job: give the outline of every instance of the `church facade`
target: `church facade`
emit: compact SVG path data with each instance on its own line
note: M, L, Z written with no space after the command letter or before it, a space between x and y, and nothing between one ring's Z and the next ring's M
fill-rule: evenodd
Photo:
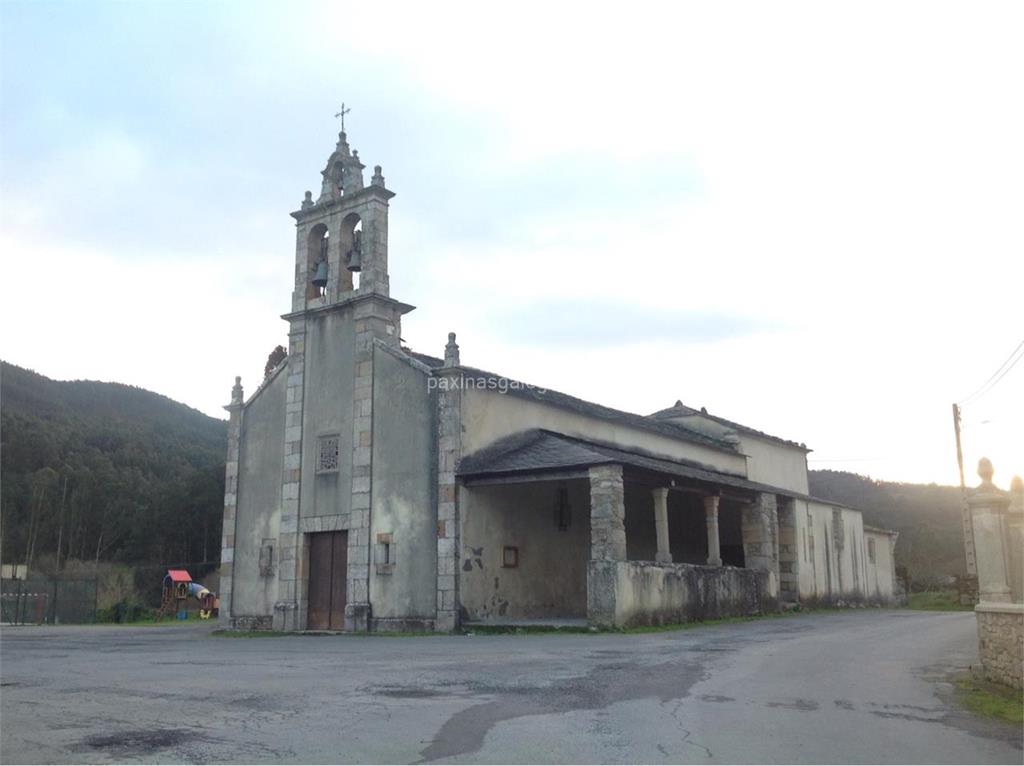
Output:
M323 173L321 192L315 201L309 191L296 213L295 285L289 313L289 354L246 400L238 378L231 395L222 550L220 617L229 627L289 630L453 630L479 623L586 622L596 626L626 626L765 612L800 603L889 603L895 598L894 533L865 525L859 511L809 495L805 447L681 404L646 416L620 411L463 365L454 333L436 358L402 346L401 321L414 308L389 296L388 214L391 197L379 165L364 186L364 167L343 131Z

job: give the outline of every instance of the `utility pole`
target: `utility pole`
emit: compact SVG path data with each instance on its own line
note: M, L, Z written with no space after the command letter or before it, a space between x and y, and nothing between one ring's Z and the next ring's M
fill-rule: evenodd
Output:
M966 574L970 577L975 578L977 574L973 533L973 526L969 507L967 501L961 440L961 413L958 403L953 403L952 408L961 493L961 511L965 553Z

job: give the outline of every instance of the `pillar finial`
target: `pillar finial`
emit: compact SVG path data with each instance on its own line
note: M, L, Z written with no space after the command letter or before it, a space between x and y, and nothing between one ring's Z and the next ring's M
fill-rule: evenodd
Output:
M978 462L977 473L982 480L982 486L991 486L994 473L994 469L990 460L986 457L982 457Z
M241 376L235 376L235 383L232 389L231 404L234 405L238 404L239 405L243 403L243 389L241 383Z
M448 333L448 342L445 348L445 354L444 361L446 367L454 367L460 365L460 358L459 347L456 341L456 335L453 331Z

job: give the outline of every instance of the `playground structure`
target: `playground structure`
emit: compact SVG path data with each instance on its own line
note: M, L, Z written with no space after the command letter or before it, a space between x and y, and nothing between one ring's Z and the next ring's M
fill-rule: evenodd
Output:
M177 619L187 619L187 608L186 604L189 598L194 598L200 603L199 618L206 619L216 616L219 610L219 600L214 593L201 584L193 581L187 570L169 569L163 579L161 606L156 615L158 620L173 612Z

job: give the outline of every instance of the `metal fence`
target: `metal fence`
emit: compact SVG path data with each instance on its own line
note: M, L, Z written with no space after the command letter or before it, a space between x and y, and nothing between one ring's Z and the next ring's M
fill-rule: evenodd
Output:
M97 604L97 579L91 578L33 575L25 579L0 579L0 624L40 624L85 623L95 621Z
M215 593L219 590L218 561L144 565L100 564L94 571L53 573L29 572L27 578L0 578L0 624L49 624L132 621L152 617L160 607L164 577L169 569L187 569L194 581L203 583ZM197 611L200 606L198 601L188 601L188 611Z

